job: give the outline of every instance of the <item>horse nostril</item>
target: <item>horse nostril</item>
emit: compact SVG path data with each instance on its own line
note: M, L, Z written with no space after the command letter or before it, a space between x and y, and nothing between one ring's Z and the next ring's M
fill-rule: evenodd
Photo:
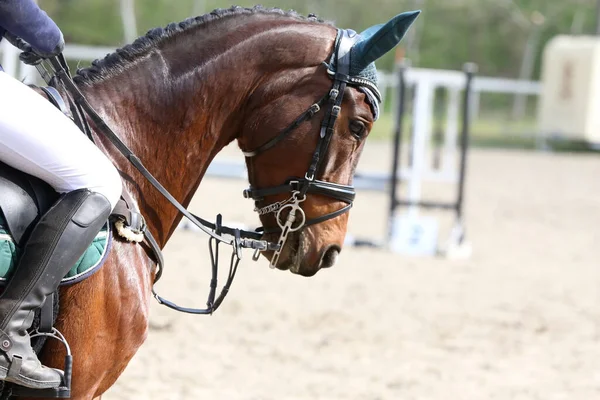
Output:
M333 266L336 262L339 254L341 250L339 246L335 245L332 245L325 251L321 261L321 267L324 268L329 268Z

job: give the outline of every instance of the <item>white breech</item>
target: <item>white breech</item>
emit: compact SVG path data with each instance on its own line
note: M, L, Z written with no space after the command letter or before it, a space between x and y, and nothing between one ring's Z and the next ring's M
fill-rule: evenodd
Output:
M30 88L0 70L0 161L43 180L52 186L59 194L85 188L104 195L114 208L121 195L122 185L119 173L107 157L65 116L52 104Z

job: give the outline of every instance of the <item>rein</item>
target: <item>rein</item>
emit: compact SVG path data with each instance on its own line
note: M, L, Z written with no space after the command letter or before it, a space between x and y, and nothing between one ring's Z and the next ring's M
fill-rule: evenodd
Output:
M145 167L139 159L104 121L91 106L73 81L65 57L61 54L49 60L50 73L44 64L35 65L49 85L56 83L54 78L58 79L65 89L71 96L77 110L82 115L87 114L98 127L98 131L105 135L138 171L181 213L200 229L210 236L209 246L212 268L212 276L206 309L199 309L182 307L158 295L153 286L160 278L164 269L164 259L161 249L147 226L142 223L141 232L150 246L158 266L152 289L152 294L159 303L178 311L194 314L212 314L220 305L228 292L242 257L242 248L250 248L259 251L271 251L279 249L274 244L261 239L262 233L230 228L222 225L222 216L218 214L215 225L187 211ZM232 249L228 279L217 298L216 294L218 279L219 245L222 243L230 245ZM233 235L233 239L227 238L222 234ZM123 197L130 197L124 190ZM91 132L86 133L91 137Z
M350 50L358 38L356 34L345 30L338 30L333 53L328 68L328 74L334 82L330 91L295 120L279 134L253 151L243 151L247 158L254 157L272 148L304 122L310 119L326 106L325 115L321 124L318 143L304 178L292 178L282 185L259 189L251 187L243 192L245 198L254 199L257 203L265 197L291 191L290 199L255 210L261 215L275 212L278 228L262 228L252 231L230 228L222 225L222 217L220 213L213 224L191 213L171 195L168 191L144 166L140 160L94 110L73 81L66 60L62 54L44 61L36 66L41 75L51 87L60 82L71 98L74 107L73 118L92 141L92 132L85 118L86 114L95 124L98 132L106 136L125 158L185 217L209 236L209 245L212 275L206 309L199 309L182 307L159 296L153 287L161 277L165 264L161 249L140 214L140 231L151 249L158 267L152 287L152 294L159 303L175 310L193 314L212 314L221 304L228 292L242 257L242 249L247 248L256 250L253 259L257 260L260 252L274 251L269 267L276 266L289 233L336 217L350 210L355 197L355 191L353 186L317 180L315 176L320 172L340 112L346 85L367 87L379 94L373 83L363 84L350 75ZM301 205L308 194L324 195L345 203L344 207L328 214L307 221ZM217 297L219 256L219 246L223 243L232 247L228 277ZM263 234L281 232L277 244L261 239ZM133 204L128 193L123 191L123 198L126 204ZM282 214L283 210L288 210L287 217Z

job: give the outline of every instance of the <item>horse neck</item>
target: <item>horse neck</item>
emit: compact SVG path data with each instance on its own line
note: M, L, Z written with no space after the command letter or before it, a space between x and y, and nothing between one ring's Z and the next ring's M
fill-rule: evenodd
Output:
M223 43L216 47L222 51L208 54L202 49L210 44L211 39L220 36L214 34L204 43L197 41L177 41L174 46L154 51L142 60L126 68L120 74L83 88L91 104L164 187L184 206L188 205L211 161L222 148L236 138L244 122L244 106L253 91L269 79L265 66L277 66L285 57L281 52L257 51L282 42L282 37L277 26L261 27L259 23L254 31L222 32ZM97 135L99 145L121 171L124 187L133 197L160 245L164 246L182 217L102 135ZM296 43L285 47L289 53L288 58L303 48L307 58L312 51L303 46L296 33ZM311 35L313 39L325 32L317 33L313 24ZM322 29L333 29L328 26L321 26ZM188 60L188 64L181 62L182 58ZM307 60L298 60L297 65Z

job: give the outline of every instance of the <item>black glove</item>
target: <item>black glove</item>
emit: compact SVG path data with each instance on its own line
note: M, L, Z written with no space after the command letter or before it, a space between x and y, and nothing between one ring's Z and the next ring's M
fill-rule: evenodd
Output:
M19 59L24 63L30 65L36 65L42 62L43 58L36 54L33 50L33 49L28 51L24 51L19 55Z
M65 44L62 36L56 48L50 53L43 52L36 49L22 39L8 32L3 35L11 44L21 50L22 52L19 57L22 62L29 65L37 65L44 59L54 57L60 54L64 49Z
M7 31L4 34L4 36L8 41L10 43L15 47L23 51L26 51L31 50L31 46L26 42L22 39L14 35Z

